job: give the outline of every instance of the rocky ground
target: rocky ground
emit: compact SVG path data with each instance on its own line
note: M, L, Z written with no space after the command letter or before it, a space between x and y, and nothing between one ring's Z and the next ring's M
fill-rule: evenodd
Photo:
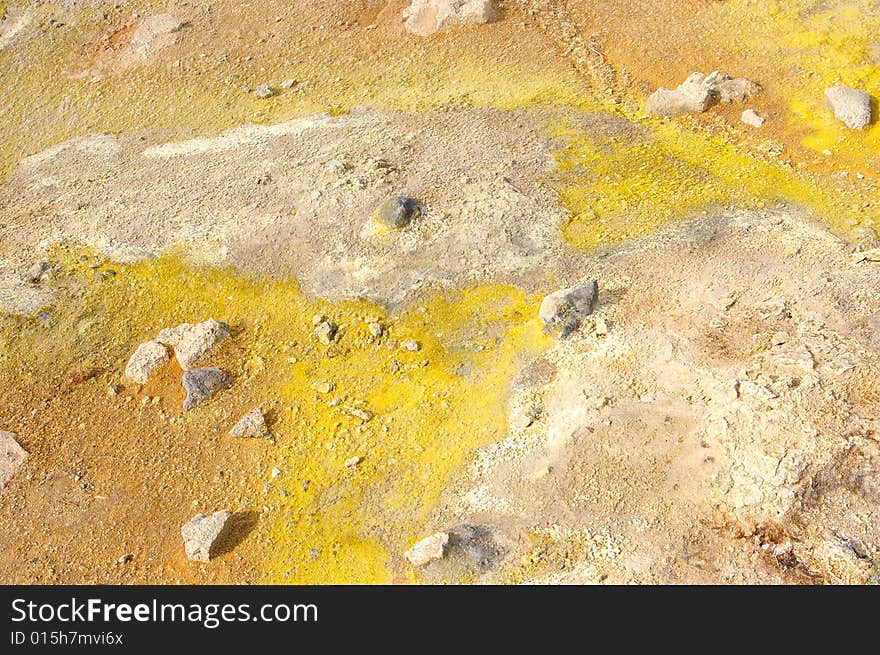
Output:
M0 432L0 581L16 583L871 583L880 576L880 450L874 400L880 363L877 95L880 91L880 3L868 0L832 2L464 0L191 2L0 1Z

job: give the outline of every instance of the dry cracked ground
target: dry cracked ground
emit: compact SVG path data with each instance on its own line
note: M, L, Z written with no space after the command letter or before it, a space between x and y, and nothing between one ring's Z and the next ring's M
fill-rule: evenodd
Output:
M880 240L880 129L875 125L880 87L880 1L528 0L176 1L0 0L0 583L619 583L864 584L880 580Z

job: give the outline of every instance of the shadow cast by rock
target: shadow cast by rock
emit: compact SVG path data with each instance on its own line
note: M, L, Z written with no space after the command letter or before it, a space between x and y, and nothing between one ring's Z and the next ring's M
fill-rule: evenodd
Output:
M256 528L259 518L259 514L255 511L235 512L228 520L216 540L212 548L211 557L214 558L221 556L230 552L246 539L249 534Z

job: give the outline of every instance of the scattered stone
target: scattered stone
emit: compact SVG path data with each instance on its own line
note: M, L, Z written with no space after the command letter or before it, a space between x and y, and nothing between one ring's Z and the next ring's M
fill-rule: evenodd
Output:
M421 347L420 343L414 340L405 340L400 343L400 347L404 350L414 352L419 351Z
M373 418L373 414L369 411L354 407L346 406L345 409L348 413L355 417L360 419L365 422L369 421Z
M607 324L605 320L602 316L597 316L595 320L595 334L598 336L606 336L608 333L608 328Z
M830 583L849 585L862 585L867 582L871 571L871 563L859 557L850 544L833 535L829 536L812 548L801 550L800 545L796 549L796 553L807 565L809 569L825 577Z
M311 384L310 387L319 393L324 394L330 393L334 389L335 385L331 382L323 381L316 381Z
M186 392L186 397L183 403L183 409L188 410L213 396L215 392L225 386L229 379L227 374L218 368L206 367L187 371L183 374L182 383L183 387Z
M815 368L815 360L809 349L804 345L791 346L782 344L773 348L769 353L769 362L773 367L775 373L791 375L803 375L811 371Z
M187 24L172 15L165 13L146 17L134 32L130 47L133 53L142 57L146 57L155 52L176 42L179 31Z
M196 324L185 323L173 328L161 330L155 340L160 343L173 348L178 362L182 369L187 370L201 357L209 351L219 342L230 335L229 327L226 323L217 321L212 318L202 323Z
M761 128L766 119L753 109L746 109L741 116L741 121L746 124L756 128Z
M329 346L332 342L337 334L338 328L334 323L328 320L323 320L318 323L314 330L315 337L322 345Z
M229 433L231 436L243 438L268 438L271 436L265 421L265 418L260 407L257 407L241 417L237 423L231 428Z
M448 534L444 532L438 532L418 542L405 552L404 557L415 567L421 567L433 561L444 558L445 550L450 538Z
M266 99L274 95L274 91L266 84L262 84L257 86L253 92L254 96L259 99Z
M212 551L215 542L232 515L229 510L222 510L209 515L197 514L181 528L181 532L187 556L192 561L208 562L211 558Z
M592 313L598 299L598 284L596 280L592 281L554 292L544 299L539 310L539 317L542 321L546 329L562 327L562 338L566 337L578 329L582 320Z
M880 240L875 230L869 226L859 226L850 233L849 238L855 243L855 252L863 252L873 250L880 247Z
M24 463L28 457L28 453L23 449L17 441L18 436L16 433L0 430L0 489L1 491L8 481L14 476Z
M718 102L741 102L760 91L760 86L753 82L744 78L734 78L716 71L707 76L699 72L693 73L680 85L674 90L662 86L647 98L645 112L654 116L677 116L689 113L702 113Z
M380 322L372 321L367 323L368 329L372 337L377 339L382 337L386 331L384 327Z
M705 111L713 104L713 100L710 88L705 84L705 76L701 73L694 73L674 90L662 86L647 98L645 109L647 114L655 116L676 116L691 113L700 113Z
M768 401L778 398L777 394L766 387L750 380L740 380L735 383L734 388L738 398L755 398L762 401Z
M286 90L292 88L298 84L298 81L294 79L289 79L281 83L281 87Z
M852 129L863 129L871 123L872 115L870 97L863 91L844 86L835 86L825 90L825 96L836 118Z
M413 0L410 6L403 11L404 24L407 31L420 36L428 36L437 32L455 25L468 24L483 24L494 20L496 14L491 0Z
M117 559L117 563L122 565L130 563L134 557L130 554L124 554Z
M787 343L789 339L789 335L785 332L775 332L771 337L771 345L778 346Z
M385 226L392 229L399 229L407 226L421 211L419 205L416 200L408 196L402 195L387 199L376 211L376 219Z
M277 467L273 467L270 472L270 474L273 479L279 477L282 473L281 469Z
M155 371L167 362L170 358L166 346L155 341L149 341L139 345L129 359L124 372L126 378L137 384L146 384Z
M30 266L25 273L24 278L26 282L33 283L35 284L41 282L42 280L50 270L50 263L43 261L39 261Z
M528 475L528 479L533 482L536 482L549 476L552 472L552 467L546 465L537 469Z
M355 468L359 465L362 460L361 456L354 456L347 459L344 463L345 467L351 470Z

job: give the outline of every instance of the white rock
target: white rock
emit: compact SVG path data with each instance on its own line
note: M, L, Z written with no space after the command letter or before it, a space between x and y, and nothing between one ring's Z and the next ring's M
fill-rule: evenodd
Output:
M410 6L403 11L404 25L406 30L420 36L428 36L437 32L455 25L468 24L482 24L492 21L496 16L492 1L488 0L413 0Z
M314 329L314 333L316 338L322 345L329 346L333 341L336 335L338 329L336 325L330 321L326 320L322 320Z
M742 113L741 118L742 122L753 127L761 128L766 119L753 109L747 109Z
M260 407L257 407L246 414L231 428L229 434L234 437L255 438L268 438L270 434Z
M261 84L256 87L253 93L256 98L261 99L265 99L270 97L274 95L274 91L266 84Z
M414 567L421 567L433 561L441 559L445 556L445 550L449 540L449 535L444 532L438 532L418 542L405 552L405 557Z
M28 454L17 442L17 434L6 431L0 431L0 491L16 473L26 461Z
M185 26L185 22L178 19L172 15L167 13L150 16L144 19L135 31L130 46L131 50L136 54L142 56L147 56L158 50L174 43L177 39L177 33Z
M844 123L851 129L862 129L868 126L871 121L872 115L870 97L863 91L843 86L837 86L826 89L825 96L836 118Z
M124 372L126 378L137 384L146 384L154 372L170 359L166 346L155 341L149 341L139 345L129 359Z
M175 328L165 329L158 334L155 341L173 348L179 365L185 370L189 370L196 361L210 350L219 342L229 336L229 326L212 318L202 323L196 324L184 323Z
M229 510L222 510L209 515L198 514L180 528L187 557L194 561L208 562L211 558L211 551L216 540L221 533L232 514Z
M675 116L691 113L702 113L718 102L741 102L761 90L759 85L745 78L734 78L716 71L707 76L699 72L692 73L685 81L674 90L662 86L647 98L645 109L647 114L657 116Z
M657 116L676 116L691 113L700 113L706 111L715 101L711 91L711 85L706 83L706 77L701 73L695 72L674 90L666 87L661 87L648 97L645 108L647 114Z

